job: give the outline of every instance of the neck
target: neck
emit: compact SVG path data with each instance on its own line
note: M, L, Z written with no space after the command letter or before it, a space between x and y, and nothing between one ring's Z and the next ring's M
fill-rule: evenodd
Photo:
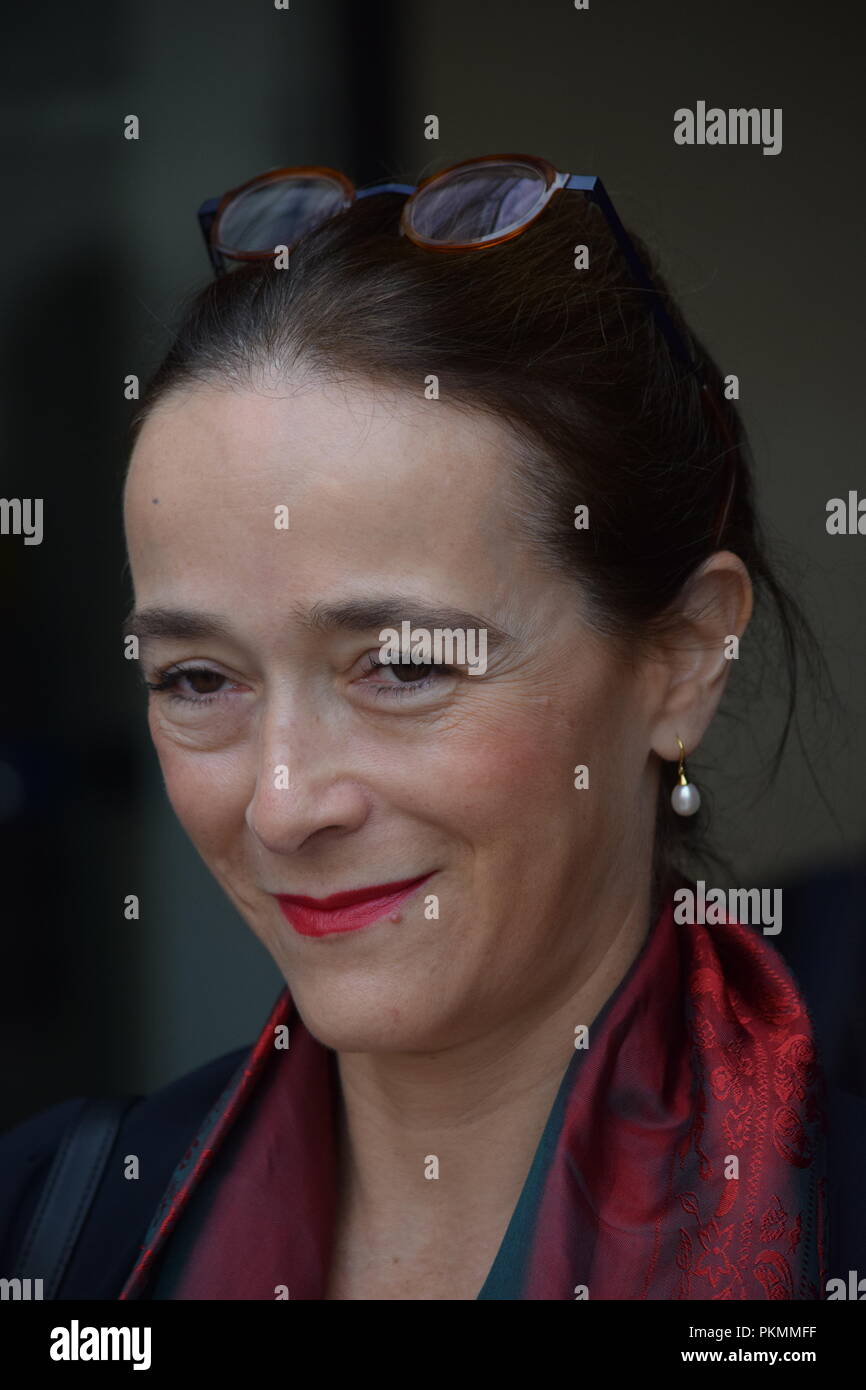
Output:
M649 927L650 884L626 908L598 926L573 978L563 980L555 999L547 998L522 1014L512 1013L497 1031L436 1053L344 1053L338 1055L342 1098L340 1127L341 1223L349 1222L371 1248L380 1239L390 1250L398 1240L407 1256L437 1242L454 1245L485 1228L495 1235L493 1254L513 1211L558 1090L575 1049L575 1025L591 1025L638 955Z

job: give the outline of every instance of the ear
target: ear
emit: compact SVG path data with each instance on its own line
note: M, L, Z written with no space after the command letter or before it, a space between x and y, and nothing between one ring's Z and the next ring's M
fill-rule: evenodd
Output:
M678 758L677 735L682 741L687 755L698 745L714 716L726 684L733 659L737 658L739 641L751 617L754 599L750 577L741 559L730 551L716 552L695 571L684 586L671 609L671 633L658 644L656 670L653 679L654 716L652 732L652 749L665 761Z

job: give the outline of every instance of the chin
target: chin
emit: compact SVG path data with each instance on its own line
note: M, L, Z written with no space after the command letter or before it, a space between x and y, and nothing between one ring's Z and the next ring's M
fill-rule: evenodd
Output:
M338 1052L413 1052L436 1051L453 1044L455 1037L439 999L434 1013L430 1012L430 986L420 982L417 992L404 988L397 1002L393 988L377 988L367 977L363 983L346 981L332 984L327 988L313 984L307 989L297 981L288 983L289 990L307 1029L320 1043Z

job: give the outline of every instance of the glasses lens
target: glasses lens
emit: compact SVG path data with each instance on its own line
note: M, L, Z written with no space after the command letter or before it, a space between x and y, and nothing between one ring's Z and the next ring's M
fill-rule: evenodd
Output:
M314 226L340 211L347 203L346 191L338 184L324 175L297 176L265 183L247 190L231 201L223 212L217 231L217 247L224 255L236 252L272 252L276 245L290 246Z
M499 238L521 226L542 208L547 194L547 184L544 175L530 165L505 161L486 163L447 172L414 195L406 214L409 229L428 242L481 244Z

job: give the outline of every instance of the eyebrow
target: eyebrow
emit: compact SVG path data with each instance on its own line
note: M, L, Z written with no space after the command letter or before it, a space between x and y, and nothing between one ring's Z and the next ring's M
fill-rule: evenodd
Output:
M515 641L513 635L488 619L457 608L447 607L429 607L422 602L398 595L353 600L332 604L315 604L310 610L290 609L291 616L309 631L322 633L380 631L408 620L413 628L438 629L486 629L488 652ZM154 607L130 611L122 626L122 636L135 635L142 639L222 639L230 641L237 635L230 623L219 615L204 611L180 608Z

